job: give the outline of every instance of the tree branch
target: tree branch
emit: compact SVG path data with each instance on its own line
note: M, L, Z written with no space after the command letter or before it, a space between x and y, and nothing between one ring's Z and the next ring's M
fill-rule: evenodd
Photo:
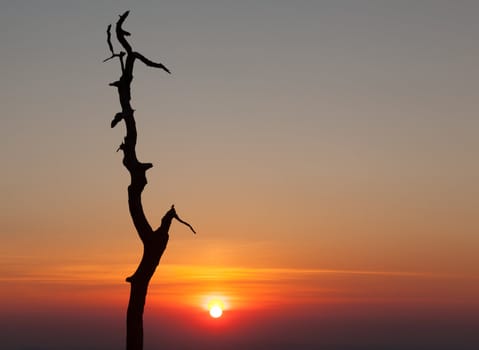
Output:
M107 58L102 62L106 62L116 57L118 57L120 61L122 73L124 70L124 64L123 57L125 54L125 52L121 51L118 54L114 52L114 49L111 40L111 23L107 28L107 42L110 50L112 54L109 58Z
M107 28L107 42L110 50L112 54L112 58L115 54L114 49L111 40L111 24L109 24ZM104 63L106 61L105 59Z
M170 70L166 68L163 64L154 62L145 57L141 54L137 52L133 52L133 54L135 57L136 58L143 62L144 64L150 67L159 68L164 70L168 73L171 74Z
M192 226L187 222L182 220L182 218L181 220L177 214L175 218L177 219L175 220L177 220L181 223L189 227L194 234L196 234L196 232Z
M130 45L126 39L125 40L125 36L130 36L130 33L122 29L122 26L129 13L129 11L127 11L121 15L116 25L116 30L117 38L120 43L126 51L128 55L132 53L132 49Z
M130 34L121 28L130 11L126 11L116 23L116 33L118 41L126 51L126 64L122 68L122 74L119 80L110 84L118 89L122 111L116 114L111 123L111 127L115 127L121 120L125 120L126 134L124 141L120 146L118 150L123 151L123 163L129 172L131 178L131 182L128 188L128 198L129 210L135 227L142 242L147 241L149 236L154 233L145 215L142 205L141 195L143 190L147 183L146 174L146 170L152 167L152 163L142 163L138 161L136 153L137 130L134 115L134 110L131 106L130 102L131 98L131 84L133 77L133 64L135 59L131 47L125 38ZM109 47L114 48L111 44L111 27L109 27L107 32L109 41Z

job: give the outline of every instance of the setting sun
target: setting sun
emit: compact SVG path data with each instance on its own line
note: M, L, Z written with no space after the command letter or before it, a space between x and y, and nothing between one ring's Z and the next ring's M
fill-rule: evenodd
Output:
M210 298L206 304L206 309L208 310L209 314L212 318L220 318L223 314L223 310L225 310L225 304L222 299L221 299L217 297L212 297L214 298Z
M218 305L215 305L210 308L209 313L212 318L218 318L222 316L223 312L222 308Z

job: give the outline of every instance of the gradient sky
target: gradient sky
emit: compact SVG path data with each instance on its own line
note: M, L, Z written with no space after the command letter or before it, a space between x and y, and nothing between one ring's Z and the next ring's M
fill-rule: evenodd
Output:
M117 62L101 63L109 55L105 30L126 8L132 11L124 27L131 32L133 48L171 68L173 75L136 65L132 91L139 136L137 151L141 161L154 163L144 195L144 206L153 227L174 202L179 215L196 226L197 236L181 225L172 226L169 246L153 279L145 319L147 348L173 343L181 333L185 349L192 347L189 338L206 347L230 345L234 349L255 348L392 349L413 348L478 349L479 337L471 331L479 326L479 120L477 109L479 98L479 1L268 1L188 0L162 1L2 1L0 14L1 78L0 88L2 180L0 184L0 335L8 349L59 349L67 347L110 349L121 347L128 288L123 279L134 270L142 250L128 213L126 194L129 177L116 150L125 132L123 126L110 130L109 123L120 107L116 91L107 85L120 76ZM209 323L201 301L215 294L229 302L222 326ZM63 339L53 336L61 322Z

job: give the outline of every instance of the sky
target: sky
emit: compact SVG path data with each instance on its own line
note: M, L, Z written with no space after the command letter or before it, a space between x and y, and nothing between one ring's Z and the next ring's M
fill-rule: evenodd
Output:
M117 92L107 85L121 75L118 61L101 62L109 56L105 30L126 10L132 11L125 24L133 49L169 67L172 75L136 64L131 96L138 128L137 151L140 161L152 163L142 201L153 228L173 203L179 215L196 227L196 237L184 225L172 224L169 244L151 284L145 312L145 349L166 348L271 349L475 349L479 347L479 261L479 166L478 160L479 3L475 1L354 1L212 0L140 1L3 0L0 15L1 71L0 94L1 115L0 144L2 167L0 190L0 340L4 349L115 349L123 347L128 285L123 280L135 270L142 248L128 213L126 188L130 179L116 150L126 132L121 124L112 130L109 123L120 108ZM213 321L205 307L214 298L224 303L224 316Z

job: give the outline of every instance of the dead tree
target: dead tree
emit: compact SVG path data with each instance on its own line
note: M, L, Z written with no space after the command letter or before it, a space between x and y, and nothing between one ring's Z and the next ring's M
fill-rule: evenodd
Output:
M141 196L143 190L147 183L146 171L152 167L152 163L143 163L138 161L136 153L137 132L133 109L130 103L131 97L131 83L133 79L133 69L136 59L150 67L162 69L170 74L169 70L162 64L153 62L138 52L134 51L126 38L131 34L124 30L122 26L130 11L128 11L121 15L116 24L116 38L124 50L116 53L113 47L111 37L111 24L107 30L107 42L112 55L104 61L115 58L119 59L122 73L120 79L109 85L117 88L121 107L121 111L115 115L111 123L112 129L123 119L126 127L126 136L117 151L121 150L123 154L123 163L130 174L131 182L128 188L128 199L129 211L134 225L143 244L143 255L136 272L125 280L130 283L130 295L127 312L127 327L126 346L127 350L141 350L143 346L143 312L149 283L160 261L162 255L166 248L169 237L168 233L172 220L175 219L189 227L195 233L191 225L180 219L173 205L165 214L158 229L153 230L148 221L143 210Z

